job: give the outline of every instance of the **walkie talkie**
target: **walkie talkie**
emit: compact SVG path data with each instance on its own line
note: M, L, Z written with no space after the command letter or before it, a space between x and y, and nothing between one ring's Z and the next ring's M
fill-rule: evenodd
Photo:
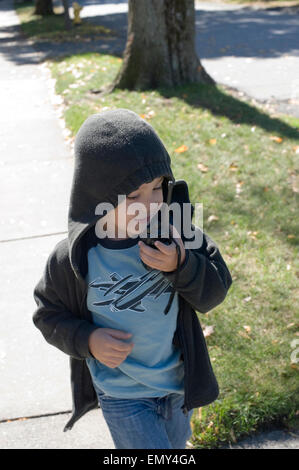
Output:
M176 274L175 279L173 285L173 289L169 299L169 301L164 311L165 315L167 314L169 310L173 300L175 292L175 286L177 282L179 273L179 269L181 262L181 251L180 247L178 243L172 235L172 231L169 225L169 236L168 238L161 236L162 216L160 209L155 215L152 220L150 220L144 232L143 232L146 236L143 238L142 236L142 241L147 245L154 249L158 249L154 244L156 240L169 246L173 242L175 243L178 257L177 263ZM176 184L174 180L168 180L167 185L167 195L166 204L169 206L172 200L173 190ZM157 231L157 236L151 237L150 233L150 229L153 223L157 224L156 225ZM152 268L146 264L141 260L146 269L151 270Z

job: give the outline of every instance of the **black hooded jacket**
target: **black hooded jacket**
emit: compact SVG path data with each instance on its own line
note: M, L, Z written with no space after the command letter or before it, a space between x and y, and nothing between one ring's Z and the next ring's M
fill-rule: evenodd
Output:
M120 107L89 116L78 131L75 141L75 163L68 215L68 236L57 243L50 253L42 275L34 290L33 294L37 307L33 315L33 323L41 332L47 342L69 355L73 405L72 416L63 430L71 429L74 423L88 411L99 406L97 397L85 359L93 357L88 346L89 335L99 327L94 324L86 303L87 285L84 279L88 269L87 254L89 248L97 244L95 225L101 216L95 209L100 202L111 203L114 208L118 205L118 194L128 195L142 185L164 175L163 192L165 198L168 180L175 182L168 152L152 126L133 111ZM162 273L168 280L172 281L179 298L179 310L173 344L180 349L185 369L183 413L187 413L190 409L207 405L216 399L219 393L218 384L212 369L205 340L196 311L206 313L221 303L225 298L232 283L232 278L216 244L208 235L190 221L192 231L199 231L202 236L202 245L198 248L186 249L186 260L176 271ZM172 200L179 203L188 202L180 191L174 191ZM183 230L180 237L185 241Z

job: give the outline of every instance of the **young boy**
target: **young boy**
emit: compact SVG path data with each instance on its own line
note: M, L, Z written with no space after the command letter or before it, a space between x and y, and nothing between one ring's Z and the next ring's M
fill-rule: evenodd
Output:
M184 448L191 433L190 421L194 407L207 405L216 399L219 393L218 385L212 369L203 333L195 310L204 313L219 305L224 300L232 282L231 275L215 243L203 232L201 247L185 248L183 235L172 225L177 243L166 244L158 243L155 248L144 243L140 236L133 238L130 222L139 218L136 233L141 233L150 221L152 203L160 204L166 200L168 180L174 181L168 153L153 127L131 110L118 108L89 116L77 133L75 143L75 165L68 216L68 237L57 243L50 254L42 276L34 290L34 298L37 304L32 320L47 341L70 356L73 413L64 430L70 429L76 421L88 411L100 405L116 448ZM132 215L128 207L137 201L146 208L146 215ZM108 204L106 212L98 210L103 203ZM200 229L192 224L192 229L199 233ZM119 195L126 196L120 202Z

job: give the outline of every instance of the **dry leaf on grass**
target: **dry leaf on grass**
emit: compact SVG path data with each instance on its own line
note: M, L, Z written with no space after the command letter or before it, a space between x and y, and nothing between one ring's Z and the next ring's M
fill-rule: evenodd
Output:
M210 326L206 326L203 331L204 337L207 337L211 335L214 331L214 326L212 325Z
M232 162L229 167L229 170L232 171L236 171L238 170L238 166L233 162Z
M272 136L272 134L269 138L274 141L278 143L280 143L284 140L282 138L277 136Z
M197 166L198 169L202 172L206 172L208 171L208 167L201 163L200 162Z
M244 338L247 339L251 339L251 337L249 335L242 331L238 331L238 334Z
M215 220L219 220L219 219L216 215L212 215L208 217L208 222L211 222Z
M188 147L186 145L182 145L176 149L175 148L175 152L180 153L182 153L188 150Z

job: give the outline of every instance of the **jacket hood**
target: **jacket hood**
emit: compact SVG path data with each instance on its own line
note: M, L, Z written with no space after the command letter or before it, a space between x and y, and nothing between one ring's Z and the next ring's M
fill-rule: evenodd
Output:
M171 159L161 140L151 125L130 109L118 108L90 115L82 125L76 135L74 147L74 169L68 213L68 235L69 257L71 264L77 278L83 280L79 267L80 259L79 241L86 231L94 225L102 216L95 213L97 205L104 202L113 204L114 209L118 204L118 195L131 193L141 185L147 183L160 176L164 176L163 188L164 200L168 180L175 181L171 168Z

